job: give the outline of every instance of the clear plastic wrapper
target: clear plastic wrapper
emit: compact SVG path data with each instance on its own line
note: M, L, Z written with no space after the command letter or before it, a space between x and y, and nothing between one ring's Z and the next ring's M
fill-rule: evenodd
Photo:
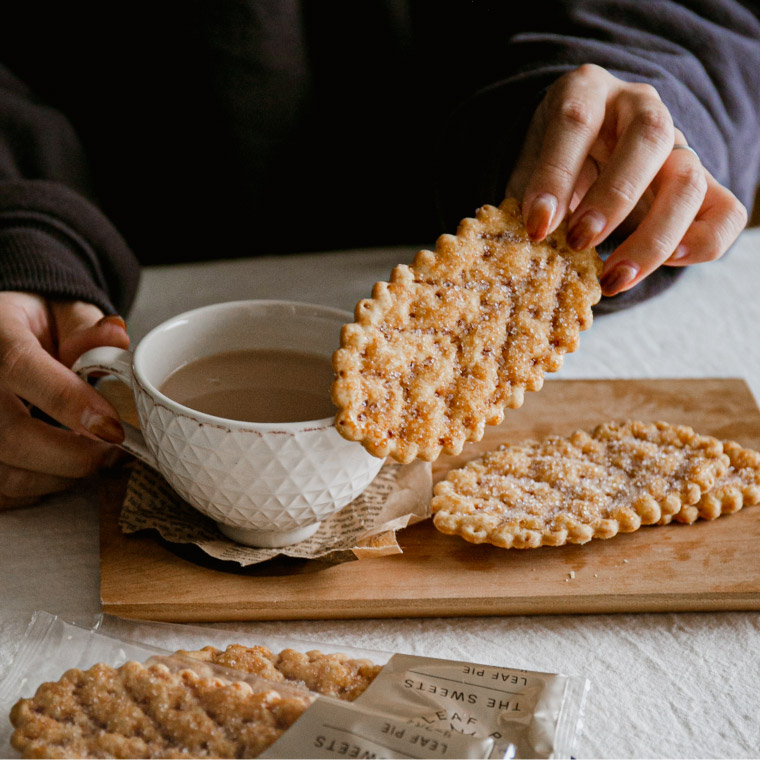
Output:
M244 626L225 628L128 620L105 615L100 618L99 628L125 639L158 644L169 649L199 649L208 645L224 651L229 645L264 646L276 653L290 648L304 653L317 649L325 654L340 653L355 659L366 659L383 667L369 686L353 703L398 717L400 724L411 720L416 724L494 739L493 757L526 758L570 758L582 728L582 715L589 683L585 677L529 671L497 664L484 664L423 657L275 636L250 636Z
M35 742L58 748L58 756L169 756L298 757L487 758L495 745L491 739L464 735L451 729L404 721L405 730L398 730L399 719L365 706L326 697L293 682L273 682L262 677L181 655L154 644L122 639L113 634L117 624L99 619L93 628L84 628L40 611L33 618L15 658L0 687L0 711L9 716L15 708L19 732L31 756L40 756ZM0 757L19 757L10 744L14 726L5 718L0 729ZM191 635L178 642L190 650L195 644Z
M40 684L51 681L57 681L66 670L73 668L86 669L98 662L104 662L117 667L130 660L144 661L157 654L167 654L159 648L134 642L123 642L98 634L93 630L68 623L56 616L43 612L35 614L0 686L0 757L17 757L18 753L10 747L10 739L13 729L8 719L11 708L20 698L32 696Z

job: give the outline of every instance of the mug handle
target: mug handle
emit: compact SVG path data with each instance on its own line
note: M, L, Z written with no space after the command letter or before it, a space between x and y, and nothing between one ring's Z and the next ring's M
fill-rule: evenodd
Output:
M112 375L125 384L134 392L134 386L132 374L132 352L114 347L103 346L92 349L81 355L72 366L72 370L84 380L93 372L101 372ZM157 470L157 461L148 448L143 435L139 429L125 422L121 422L125 433L125 440L118 446Z

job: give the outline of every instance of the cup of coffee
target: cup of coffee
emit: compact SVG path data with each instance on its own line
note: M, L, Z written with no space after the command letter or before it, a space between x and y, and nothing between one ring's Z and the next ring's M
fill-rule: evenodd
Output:
M285 546L306 539L318 529L320 522L350 503L370 484L384 463L357 443L343 439L335 428L330 388L333 378L331 359L342 325L353 320L350 312L304 303L277 301L237 301L211 305L180 314L157 326L141 340L134 352L103 346L84 353L72 368L83 378L96 371L112 374L132 388L142 430L126 425L123 448L158 470L185 501L216 521L222 533L240 543L263 547Z

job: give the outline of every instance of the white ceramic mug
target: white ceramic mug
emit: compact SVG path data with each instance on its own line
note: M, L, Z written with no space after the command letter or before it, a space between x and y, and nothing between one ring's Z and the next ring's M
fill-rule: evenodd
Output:
M143 432L125 424L126 438L122 447L159 471L184 500L216 521L221 531L236 542L263 547L285 546L302 540L315 533L321 521L350 503L371 483L384 461L369 454L360 444L343 439L335 429L333 418L302 422L278 423L251 423L219 418L185 407L161 393L159 389L171 372L187 362L222 352L257 349L291 350L330 357L337 345L341 325L352 320L350 312L304 303L277 301L238 301L211 305L180 314L156 327L142 339L134 352L108 347L96 348L80 356L73 368L82 378L96 371L114 375L132 388Z

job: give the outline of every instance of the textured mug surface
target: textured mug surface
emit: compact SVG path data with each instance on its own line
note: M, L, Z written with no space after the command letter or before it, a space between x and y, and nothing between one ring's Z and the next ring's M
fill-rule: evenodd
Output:
M145 444L131 435L125 447L155 467L187 502L217 522L221 531L233 540L255 546L284 546L305 539L316 531L320 522L349 504L371 483L384 461L369 454L359 444L343 439L335 429L332 418L306 422L254 423L223 419L195 411L168 398L157 389L174 369L188 362L221 352L254 349L292 350L330 357L338 342L341 325L353 319L348 312L304 303L276 301L244 301L215 304L179 315L153 329L140 343L133 354L112 348L96 348L79 358L74 369L82 375L97 370L110 372L132 386Z

